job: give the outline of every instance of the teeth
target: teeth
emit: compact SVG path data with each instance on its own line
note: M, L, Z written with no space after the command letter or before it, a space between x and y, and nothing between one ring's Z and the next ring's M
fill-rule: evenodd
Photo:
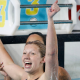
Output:
M31 63L29 62L24 62L27 63Z

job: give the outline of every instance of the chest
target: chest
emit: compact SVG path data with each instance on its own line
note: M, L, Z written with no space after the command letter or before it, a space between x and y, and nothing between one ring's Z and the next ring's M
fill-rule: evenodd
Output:
M35 79L30 79L33 80L45 80L45 74L44 72L41 76ZM27 77L25 77L20 80L28 80Z

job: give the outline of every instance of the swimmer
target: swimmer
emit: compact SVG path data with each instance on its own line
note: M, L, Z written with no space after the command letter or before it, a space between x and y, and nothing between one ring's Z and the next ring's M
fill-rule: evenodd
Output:
M26 42L27 44L27 42L39 40L40 42L46 45L46 38L42 33L38 32L33 32L29 34L27 39ZM62 67L59 66L58 72L59 78L59 80L65 80L63 79L67 80L71 80L71 78L67 71ZM9 80L9 76L6 76L4 80ZM44 69L44 66L43 67ZM45 72L45 69L44 70ZM5 76L5 75L4 74L4 76ZM7 77L8 77L8 78L7 79Z
M29 34L27 39L26 42L26 43L30 41L33 41L38 40L42 43L46 45L46 38L42 33L38 32L33 32ZM64 68L59 66L58 69L59 80L71 80L71 78L69 74ZM43 68L45 72L45 67L43 67Z

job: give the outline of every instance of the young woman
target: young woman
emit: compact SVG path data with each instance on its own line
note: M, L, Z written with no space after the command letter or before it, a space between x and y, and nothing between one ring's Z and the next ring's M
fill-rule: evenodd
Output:
M12 78L18 80L18 79L21 80L21 79L24 80L39 80L37 79L42 80L58 80L58 52L57 43L57 39L55 31L53 19L53 15L60 10L59 6L57 4L58 1L56 0L56 2L50 7L52 8L48 10L48 29L46 41L46 51L43 52L46 52L45 57L42 57L41 54L40 47L41 49L40 44L43 48L45 45L38 41L37 40L37 44L35 44L35 41L27 43L24 48L22 59L22 60L24 67L24 71L22 68L15 64L14 63L13 61L5 49L1 41L0 42L0 62L3 62L4 67L3 68L6 73ZM45 69L45 73L43 70L43 65L44 61L46 64ZM37 45L38 44L40 45Z
M36 41L37 40L46 45L46 38L42 33L38 32L33 32L29 34L27 39L26 42L26 43L32 41ZM58 68L58 72L59 80L71 80L71 78L67 71L62 67L59 66ZM43 66L44 72L45 70L45 66Z

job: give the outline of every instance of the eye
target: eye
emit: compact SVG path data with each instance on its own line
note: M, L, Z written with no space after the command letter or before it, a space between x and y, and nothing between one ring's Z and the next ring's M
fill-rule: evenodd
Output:
M22 54L27 54L25 52Z
M35 53L30 53L33 55L35 55Z

